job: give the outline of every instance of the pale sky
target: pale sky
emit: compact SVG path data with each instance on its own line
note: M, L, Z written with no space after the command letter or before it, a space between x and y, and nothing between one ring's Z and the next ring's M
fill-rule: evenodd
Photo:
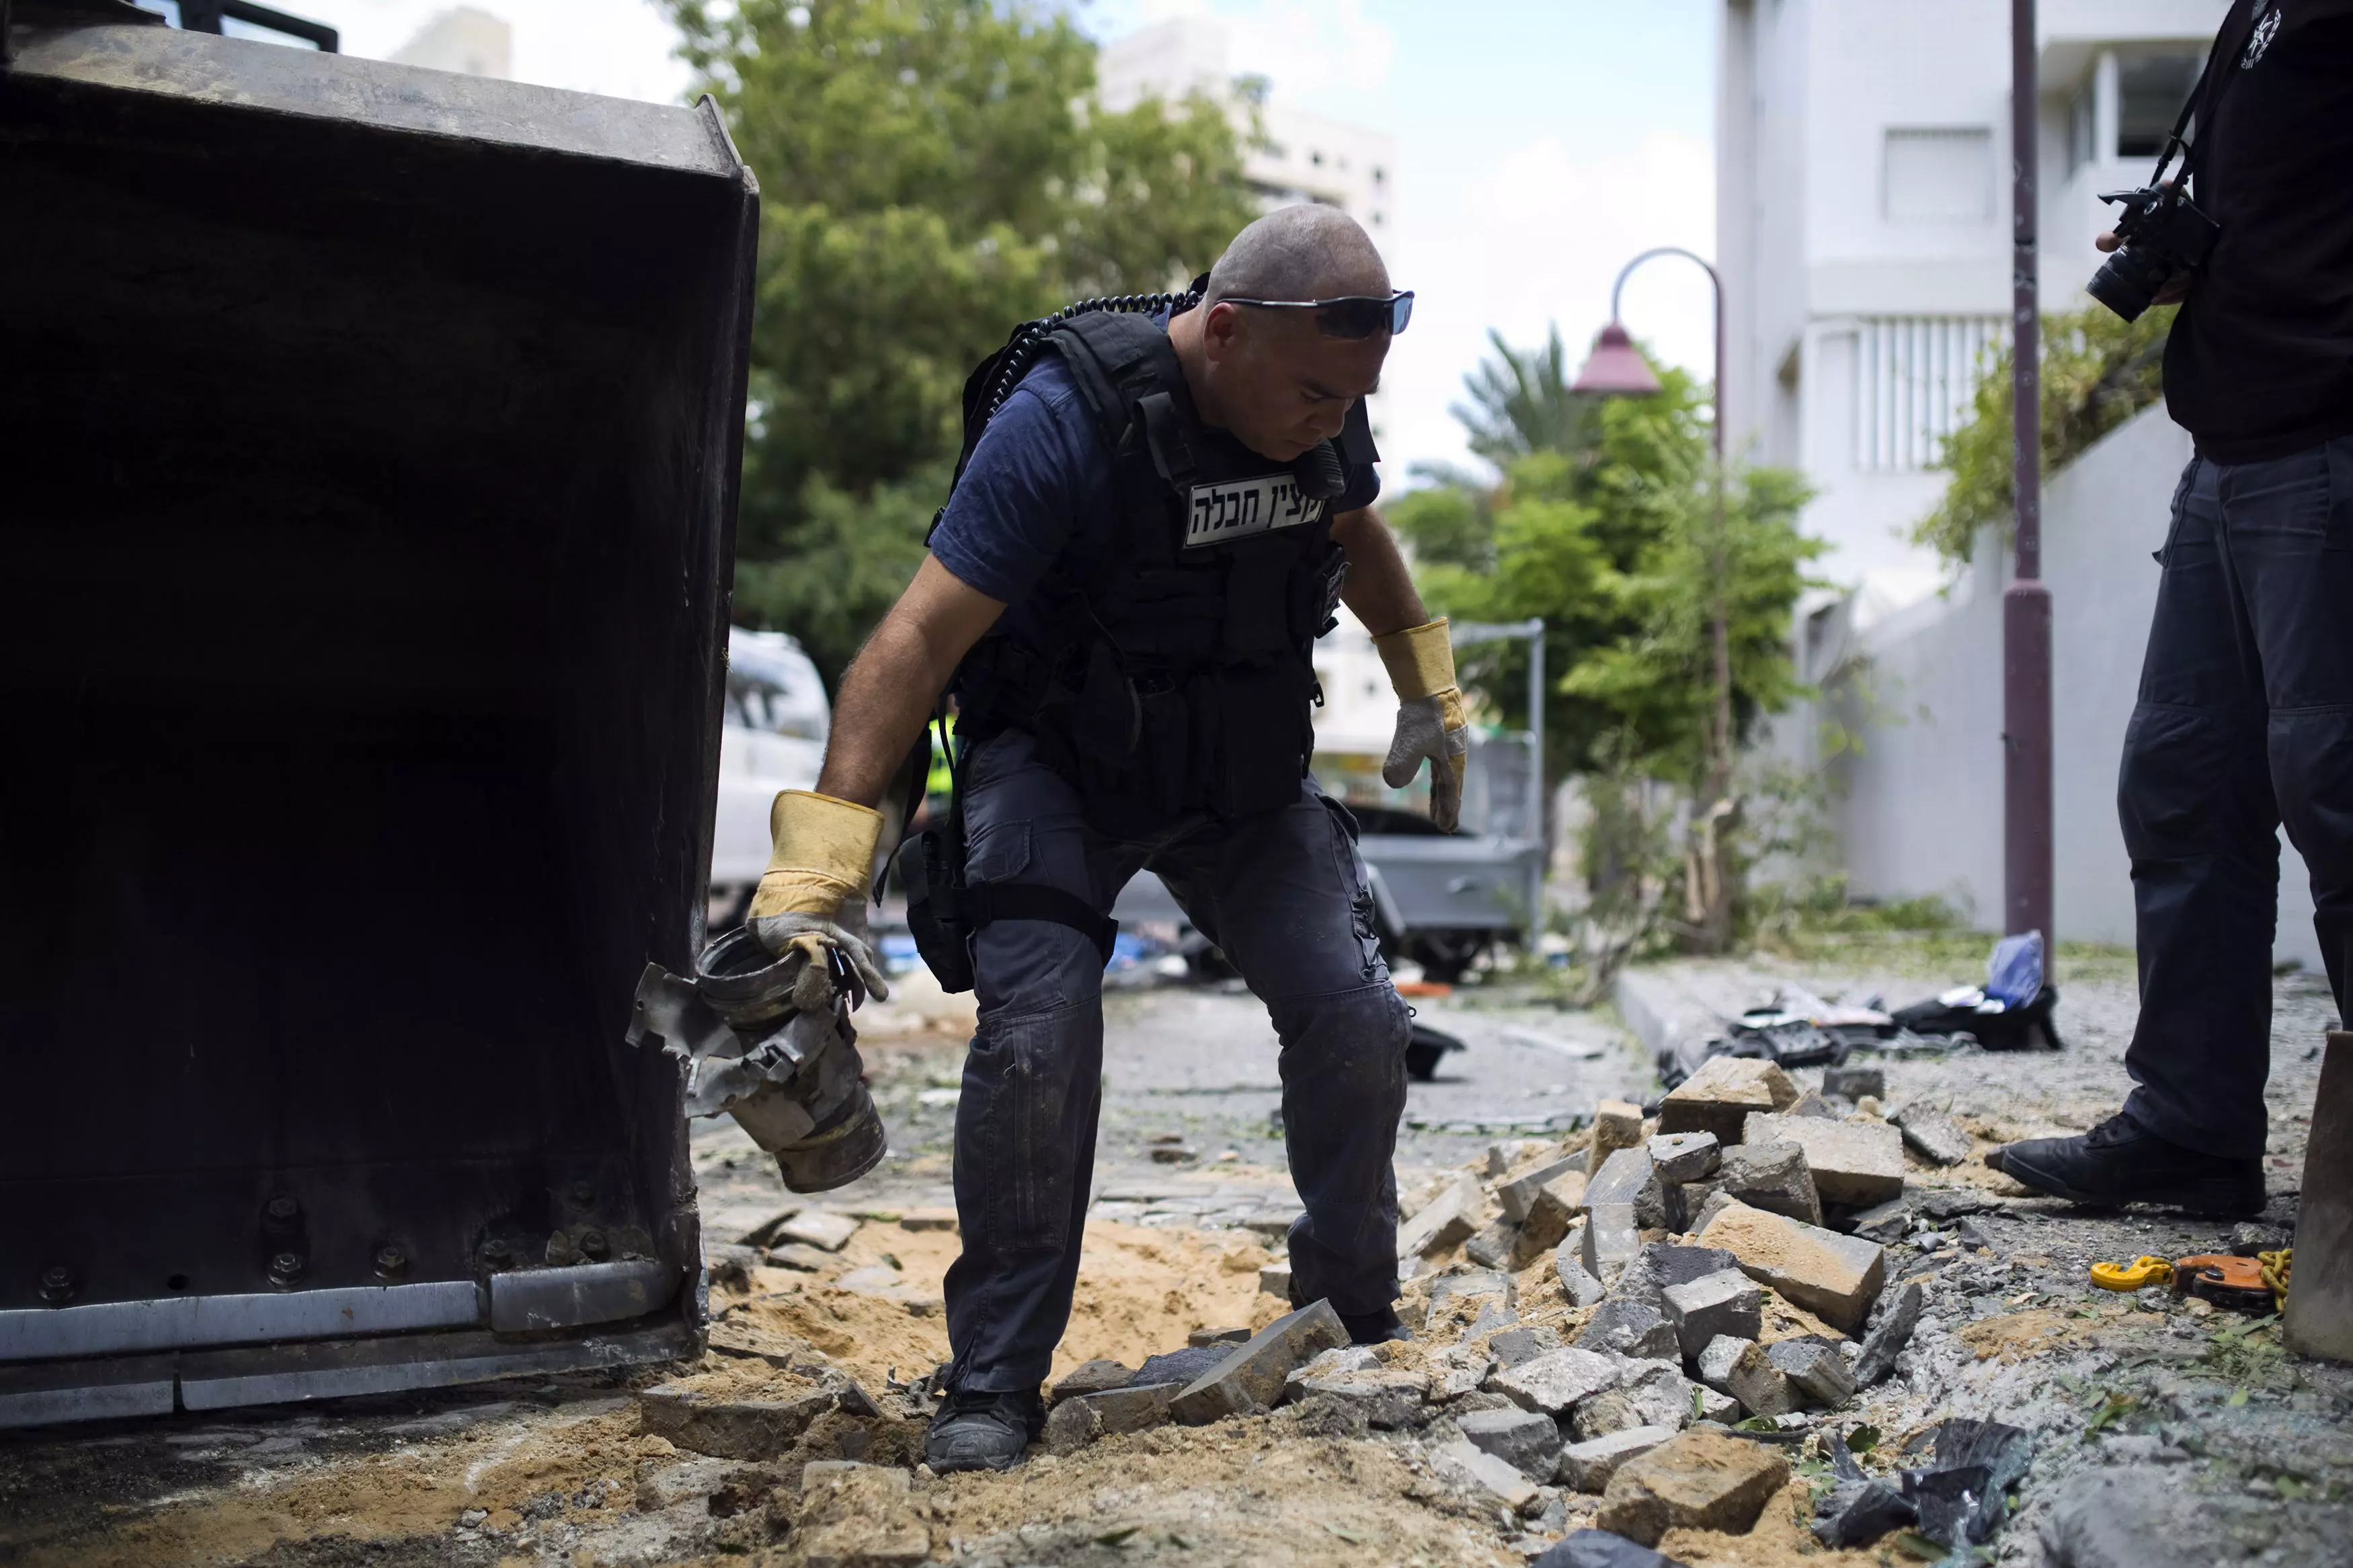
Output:
M1417 289L1415 321L1393 351L1384 380L1392 396L1383 444L1388 486L1404 487L1413 462L1463 460L1461 432L1448 413L1492 326L1524 346L1556 320L1577 358L1606 319L1610 279L1639 250L1667 244L1713 253L1712 123L1715 0L1078 0L1071 9L1089 32L1109 38L1175 13L1212 13L1234 26L1233 67L1268 77L1277 100L1385 130L1399 140L1402 164L1388 248L1398 286ZM677 99L688 83L667 22L649 0L478 0L513 26L513 75L543 85L656 100ZM1626 289L1627 325L1673 362L1709 374L1709 289L1695 268L1667 258L1646 265ZM444 0L278 0L284 7L338 26L348 53L385 57L449 5Z

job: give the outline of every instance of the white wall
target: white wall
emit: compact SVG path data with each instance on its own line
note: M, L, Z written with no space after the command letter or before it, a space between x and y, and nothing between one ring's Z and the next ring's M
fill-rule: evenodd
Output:
M1954 899L1988 930L2000 924L2002 876L2002 595L2009 583L2007 549L1988 531L1968 572L1948 597L1920 604L1864 631L1850 653L1851 675L1833 683L1832 705L1862 740L1861 754L1841 766L1847 795L1833 807L1852 892L1874 900L1936 893ZM2163 543L2174 486L2191 452L2188 436L2155 407L2117 430L2047 484L2043 570L2054 601L2055 921L2061 937L2131 945L2135 931L2129 868L2115 810L2115 789L2125 730L2133 709L2159 572L2151 553ZM2320 967L2306 868L2284 839L2278 954ZM1818 717L1810 709L1787 717L1775 729L1795 736L1810 732Z

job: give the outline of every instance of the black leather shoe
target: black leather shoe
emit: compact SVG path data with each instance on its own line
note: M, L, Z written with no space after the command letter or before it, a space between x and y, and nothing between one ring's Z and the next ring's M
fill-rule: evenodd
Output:
M1039 1393L1035 1390L998 1393L956 1391L950 1394L927 1429L924 1458L935 1473L984 1469L1004 1471L1018 1464L1042 1429L1044 1412Z
M1393 1341L1409 1341L1413 1336L1393 1310L1384 1309L1377 1312L1363 1314L1339 1314L1343 1325L1348 1332L1353 1345L1365 1346Z
M2156 1205L2207 1217L2241 1218L2255 1216L2265 1207L2265 1192L2260 1158L2231 1159L2205 1154L2163 1141L2120 1112L2082 1135L2026 1141L1988 1152L1985 1163L2036 1191L2082 1204L2113 1207L2133 1203Z

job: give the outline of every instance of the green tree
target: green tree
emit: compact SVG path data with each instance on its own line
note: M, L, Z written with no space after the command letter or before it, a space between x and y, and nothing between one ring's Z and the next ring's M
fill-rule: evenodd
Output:
M1081 296L1167 289L1206 267L1254 211L1240 169L1243 139L1223 107L1201 97L1107 112L1094 91L1095 47L1060 12L1022 0L665 0L699 90L712 93L763 194L737 574L738 616L794 631L834 676L911 574L960 439L961 386L972 364L1003 342L1011 325Z
M1556 326L1552 325L1543 348L1517 352L1492 329L1488 336L1494 354L1464 378L1470 403L1453 405L1451 411L1469 434L1467 444L1475 455L1500 468L1537 450L1576 451L1588 444L1596 400L1573 391L1567 378L1565 349Z
M2041 449L2043 473L2054 473L2114 428L2162 397L2162 352L2179 307L2154 308L2128 324L2103 307L2092 305L2043 319L2041 373ZM2012 355L2006 346L1988 355L1968 420L1947 439L1939 466L1954 475L1936 510L1915 527L1913 537L1956 563L1968 561L1978 530L1989 523L2000 525L2006 540L2015 517Z

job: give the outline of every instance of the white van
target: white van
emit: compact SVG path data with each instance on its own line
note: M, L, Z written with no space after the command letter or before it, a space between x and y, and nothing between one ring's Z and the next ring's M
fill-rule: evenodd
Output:
M778 790L816 788L830 718L828 700L818 670L795 639L786 634L732 628L729 634L729 654L710 879L710 928L715 931L738 923L771 854L770 805Z

